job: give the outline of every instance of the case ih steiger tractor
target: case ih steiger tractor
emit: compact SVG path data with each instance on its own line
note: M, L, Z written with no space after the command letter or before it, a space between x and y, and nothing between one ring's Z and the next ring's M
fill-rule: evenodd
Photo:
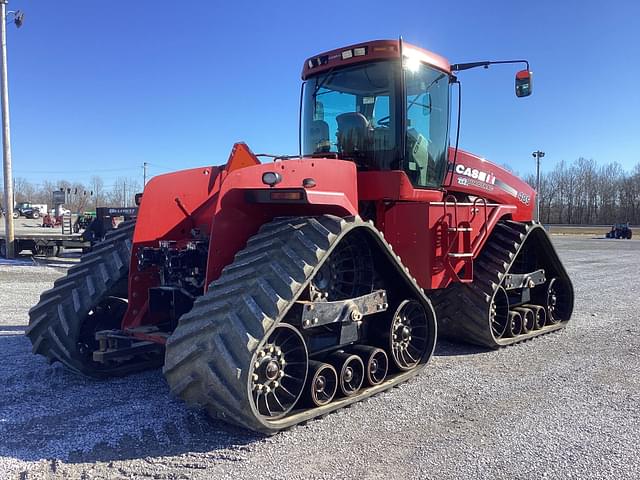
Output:
M513 344L563 328L573 313L573 287L543 227L531 220L535 193L527 184L491 162L449 146L450 92L458 71L502 61L450 65L444 58L400 41L371 41L308 58L303 67L299 157L272 157L261 163L245 144L236 143L225 166L188 169L152 178L141 197L138 218L115 229L62 278L31 308L28 334L35 352L92 378L113 376L161 365L172 392L215 417L257 431L271 433L343 407L395 386L420 373L433 353L437 334L491 348ZM525 97L531 92L528 66L516 75L516 95Z

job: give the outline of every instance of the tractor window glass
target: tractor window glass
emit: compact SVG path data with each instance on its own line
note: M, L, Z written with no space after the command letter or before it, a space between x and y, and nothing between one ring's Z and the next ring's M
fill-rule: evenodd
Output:
M437 187L441 186L447 163L449 100L449 79L447 74L423 65L419 65L412 68L404 67L406 95L406 116L407 128L406 135L405 170L414 185L420 187Z
M337 151L337 143L336 145L338 123L337 117L346 112L356 112L356 96L352 94L333 90L322 87L317 92L316 97L314 119L316 130L326 125L326 129L320 129L313 133L320 134L313 140L317 142L313 151L320 152L326 152ZM329 138L325 138L327 133Z
M395 112L394 92L397 84L397 63L388 61L384 62L368 63L323 73L308 80L305 86L303 102L303 155L321 155L327 153L335 153L341 158L355 161L359 168L380 170L389 169L392 161L398 157L396 147L396 134L397 116Z

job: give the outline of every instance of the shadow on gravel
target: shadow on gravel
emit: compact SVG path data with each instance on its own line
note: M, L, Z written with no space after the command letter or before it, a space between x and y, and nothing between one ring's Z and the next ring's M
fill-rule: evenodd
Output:
M187 453L208 453L209 458L230 460L229 450L242 451L248 451L249 445L264 438L263 436L212 420L203 414L188 413L182 425L168 425L165 434L169 436L174 435L173 440L168 442L164 439L159 439L152 428L144 430L138 436L124 435L115 446L105 442L96 444L92 450L87 452L79 451L71 451L66 459L66 463L108 462L118 460L126 460L152 457L175 456ZM179 430L189 429L189 438L185 440ZM215 455L217 451L221 451L219 455Z
M438 340L434 354L434 356L454 356L478 354L491 352L492 350L488 348L470 344L461 344L449 342L445 340Z
M44 358L32 354L30 341L21 333L24 327L0 326L0 330L17 332L0 334L0 445L0 455L27 461L46 459L59 459L69 462L92 462L174 455L191 452L209 452L214 458L220 449L220 459L246 449L248 445L265 437L211 419L204 413L190 410L180 401L172 397L160 369L125 377L99 381L78 376L69 372L59 364L48 365Z
M27 327L26 325L0 325L0 332L15 332L24 333Z

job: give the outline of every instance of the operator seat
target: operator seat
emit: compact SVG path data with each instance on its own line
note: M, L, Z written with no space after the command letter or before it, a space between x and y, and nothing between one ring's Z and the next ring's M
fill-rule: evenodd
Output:
M371 128L370 123L364 115L358 112L349 112L341 114L336 117L338 127L337 134L338 148L339 152L349 155L363 153L370 150L369 145L371 133Z
M326 121L320 120L315 120L311 122L309 130L309 142L313 148L313 153L322 153L330 151L329 127Z

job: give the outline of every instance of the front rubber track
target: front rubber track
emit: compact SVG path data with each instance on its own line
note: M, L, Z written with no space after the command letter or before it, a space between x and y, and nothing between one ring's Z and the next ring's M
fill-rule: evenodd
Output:
M90 252L82 256L79 263L68 269L66 276L57 279L52 288L41 294L40 302L29 310L29 325L25 332L32 344L33 353L45 356L50 363L59 361L72 371L83 375L100 378L124 375L154 366L152 363L124 364L108 368L92 360L78 351L78 341L83 323L89 311L109 295L126 298L129 267L135 221L122 222L119 227L107 233L104 240L96 245ZM161 365L156 361L155 366Z
M386 257L400 274L408 295L416 299L435 316L431 304L384 239L372 224L363 222L360 218L344 218L325 215L318 217L279 218L262 226L259 232L249 240L245 249L236 254L234 261L223 270L222 275L209 286L207 293L197 299L192 310L181 317L178 326L166 344L164 373L172 392L192 406L205 408L211 416L252 430L270 434L361 400L406 380L420 372L432 354L432 349L424 358L424 363L379 385L361 390L356 396L336 400L325 406L304 410L297 410L282 419L271 420L259 415L253 404L248 377L257 350L283 318L326 259L344 236L357 228L369 234L379 248L375 256L382 261ZM432 326L435 338L435 319Z
M497 348L521 342L565 327L570 319L510 338L496 338L492 331L489 316L489 309L497 290L503 283L505 276L523 256L527 247L526 255L533 255L538 264L544 264L547 282L553 277L559 277L566 281L570 288L571 303L570 312L573 307L573 289L570 279L557 254L546 231L541 224L534 222L526 223L506 220L498 223L488 239L479 256L474 262L474 281L468 284L456 283L445 289L434 292L431 296L437 316L440 336L450 340L474 344L492 348Z

